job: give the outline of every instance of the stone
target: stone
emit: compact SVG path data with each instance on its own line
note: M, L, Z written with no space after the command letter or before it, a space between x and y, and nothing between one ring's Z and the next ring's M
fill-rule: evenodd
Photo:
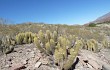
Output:
M25 69L26 68L24 64L19 63L17 64L13 64L13 65L11 69L12 70L18 70Z
M4 66L7 68L9 68L11 66L7 64L7 65Z
M30 53L30 57L33 58L35 57L35 52L33 51L31 52Z
M38 49L34 48L32 49L35 51Z
M41 62L38 62L35 64L35 68L39 68L40 67L42 63Z
M24 65L27 64L28 59L24 59L22 62Z
M43 65L45 65L49 63L47 59L46 58L42 59L42 58L38 61L42 62Z
M27 49L27 52L31 52L31 49Z
M102 70L110 70L110 66L108 65L102 65Z

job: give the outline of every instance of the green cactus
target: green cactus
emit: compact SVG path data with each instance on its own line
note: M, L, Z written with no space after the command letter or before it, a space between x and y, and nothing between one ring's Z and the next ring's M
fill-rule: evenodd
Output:
M14 49L14 47L11 43L11 38L8 36L4 37L2 39L2 48L3 46L2 50L4 54L7 54L13 51Z
M14 46L10 45L4 45L3 48L3 52L4 54L8 54L12 52L14 50Z
M64 69L62 70L66 70L70 69L73 64L74 60L76 56L74 56L70 55L68 58L68 60L64 63L62 68Z
M50 39L50 48L52 52L53 55L54 53L55 47L55 43L53 39Z
M44 46L45 44L45 37L41 29L38 33L38 36L40 40L43 44Z
M67 59L67 50L62 48L61 46L59 49L59 53L63 55L63 60L66 59Z
M98 51L98 45L96 40L92 39L91 39L87 41L88 50L96 52Z
M31 37L29 37L28 42L29 44L33 42L32 41Z
M23 42L24 37L24 33L18 33L20 34L16 35L16 40L17 44L22 44Z
M15 46L16 43L15 40L11 40L11 45Z
M109 44L109 40L108 42L105 38L102 42L103 47L106 48L110 46Z
M40 43L37 37L34 38L34 43L41 52L44 52L44 50L40 45Z
M58 35L56 31L53 32L54 37L54 41L57 42L57 37Z
M46 30L46 35L47 33L48 42L51 38L51 34L50 30Z
M24 44L28 43L28 41L27 37L24 37L23 43L26 43Z
M54 61L56 64L60 64L60 63L64 58L63 54L60 53L58 49L55 49L54 56Z
M71 47L71 42L67 39L66 43L67 43L66 49L72 48Z
M25 33L24 42L26 44L28 44L29 34L28 32Z
M65 50L67 45L66 38L62 37L59 37L59 42L62 48L63 47Z
M59 49L60 48L60 44L59 41L55 47L55 49Z
M2 40L0 40L0 47L2 43Z
M64 64L62 68L65 70L66 70L70 69L73 64L75 57L76 57L81 46L81 42L78 40L76 45L75 46L74 50L72 47L70 50L70 56L69 54L68 58Z
M52 53L51 49L50 44L48 41L45 45L46 50L47 54L52 54Z

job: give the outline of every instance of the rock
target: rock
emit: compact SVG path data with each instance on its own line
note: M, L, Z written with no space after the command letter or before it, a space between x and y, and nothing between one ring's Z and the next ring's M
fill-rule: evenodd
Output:
M48 60L46 58L42 58L38 61L42 62L43 66L44 65L48 64Z
M4 66L7 68L9 68L11 66L7 64L7 65Z
M87 66L91 69L93 69L93 67L89 64L87 62Z
M32 50L36 51L38 49L35 48Z
M14 64L11 69L12 70L18 70L25 69L26 68L24 64L18 63L19 64Z
M76 70L81 70L79 69L73 69Z
M87 60L90 62L88 62L91 66L92 64L92 68L93 66L96 70L101 69L102 66L97 63L98 62L91 59Z
M40 67L42 63L41 62L38 62L35 64L35 68L39 68Z
M27 64L28 59L24 59L22 62L24 65Z
M35 57L35 52L33 51L31 52L30 53L30 57L33 58Z
M110 66L108 65L102 65L102 70L110 70Z
M27 52L31 52L31 49L27 49Z

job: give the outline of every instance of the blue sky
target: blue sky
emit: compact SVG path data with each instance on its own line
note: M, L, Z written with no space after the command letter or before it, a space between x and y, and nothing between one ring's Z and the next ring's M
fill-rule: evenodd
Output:
M101 16L109 12L110 12L110 0L0 0L0 18L4 18L12 21L15 23L30 22L40 22L56 24L60 23L61 24L82 24L92 21Z

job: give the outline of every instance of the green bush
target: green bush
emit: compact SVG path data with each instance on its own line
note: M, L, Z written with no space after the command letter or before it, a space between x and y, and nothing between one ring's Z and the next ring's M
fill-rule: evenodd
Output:
M89 27L96 27L96 24L95 23L91 23L90 22Z

